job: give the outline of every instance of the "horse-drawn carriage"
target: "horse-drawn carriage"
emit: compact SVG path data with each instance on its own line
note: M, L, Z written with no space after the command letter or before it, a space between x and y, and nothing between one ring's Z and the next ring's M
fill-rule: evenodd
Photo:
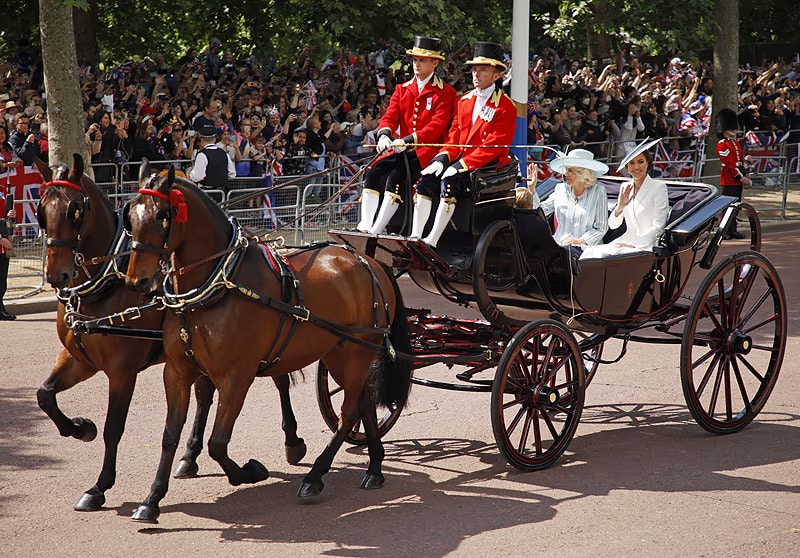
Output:
M734 433L748 424L762 409L777 379L785 348L787 319L784 289L773 265L760 253L761 231L757 214L750 206L718 194L715 187L703 184L669 183L670 215L657 247L650 251L578 261L569 250L554 244L546 218L539 211L514 209L513 187L518 180L515 165L473 177L472 201L465 203L435 250L420 241L394 235L377 237L349 231L331 231L331 235L391 267L397 275L406 273L419 287L459 304L479 309L484 321L432 316L423 311L411 312L415 368L422 368L434 362L467 366L451 383L424 379L416 372L413 382L447 388L491 392L491 418L496 443L511 465L523 470L537 470L551 465L566 449L580 420L585 390L602 362L604 342L614 337L622 341L621 358L630 342L680 344L681 385L691 414L704 429L717 434ZM750 247L713 264L725 232L740 213L750 219ZM330 425L337 417L331 413L324 366L320 366L319 377L321 408ZM696 267L709 270L692 297L687 292L690 276ZM612 206L623 179L610 177L602 179ZM536 191L543 200L552 192L556 181L551 179L539 185ZM385 431L397 420L397 413L388 408L382 426Z
M139 194L130 201L122 218L132 242L123 255L108 248L117 218L101 192L83 173L77 162L46 185L53 193L42 202L42 224L48 234L48 278L60 287L81 268L90 281L104 274L102 262L130 256L125 276L114 265L115 289L138 293L132 300L144 301L165 278L156 303L124 309L104 292L93 296L115 303L97 306L98 311L123 310L99 319L78 312L89 308L87 301L68 302L59 314L62 340L84 375L64 385L69 369L58 364L40 392L40 401L64 434L83 439L93 438L84 419L67 419L55 406L55 394L103 368L96 358L109 350L85 344L89 332L152 339L164 336L167 417L158 472L150 494L133 519L156 521L185 418L191 384L206 377L219 391L219 403L208 451L235 485L263 481L268 471L254 459L239 467L226 453L231 433L248 388L256 376L272 376L282 393L288 461L296 463L306 451L289 406L287 373L318 361L318 403L335 435L303 481L298 496L307 502L318 498L335 453L344 441L368 444L370 463L361 488L379 488L383 483L381 437L397 422L411 382L457 390L491 392L491 418L497 444L511 465L527 471L548 467L565 451L579 423L586 387L603 361L603 343L612 338L622 339L621 358L629 341L681 344L681 381L690 412L702 427L714 433L733 433L748 424L764 406L778 377L786 342L786 300L776 269L760 252L760 227L755 211L705 185L670 184L671 218L656 250L580 262L542 233L550 226L540 213L514 209L515 166L475 176L472 204L462 204L436 250L418 241L395 235L371 236L349 231L331 231L343 244L303 248L284 257L236 225L196 186L169 173L151 177L148 163L141 165ZM78 502L77 509L98 509L113 481L116 450L138 370L148 359L117 372L124 394L110 397L108 426L115 425L100 480ZM428 310L406 310L395 276L406 273L422 288L481 311L482 321L433 316ZM751 249L731 255L712 267L722 237L741 211L750 219ZM206 416L199 416L178 473L194 475ZM463 366L455 381L432 380L411 373L434 363ZM711 268L692 297L685 295L692 269ZM150 321L162 330L130 328L150 308L161 314ZM611 197L618 191L619 179L606 180ZM553 183L539 185L539 196L547 197Z

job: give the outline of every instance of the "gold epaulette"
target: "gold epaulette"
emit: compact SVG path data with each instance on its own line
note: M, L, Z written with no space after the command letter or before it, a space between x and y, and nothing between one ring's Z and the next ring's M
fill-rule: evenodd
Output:
M504 92L500 89L496 89L493 93L490 99L490 101L493 105L498 106L499 106L500 101L504 94Z
M404 87L408 87L414 82L415 78L413 76L411 79L401 85Z
M431 81L432 85L437 88L442 89L444 88L444 83L442 79L438 76L437 75L433 75Z

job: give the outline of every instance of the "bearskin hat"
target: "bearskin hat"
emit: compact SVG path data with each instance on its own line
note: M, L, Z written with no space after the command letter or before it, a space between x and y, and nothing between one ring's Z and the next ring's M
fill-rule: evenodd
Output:
M720 110L716 117L716 133L719 139L723 139L725 131L734 130L738 130L738 118L736 113L732 109L726 108Z

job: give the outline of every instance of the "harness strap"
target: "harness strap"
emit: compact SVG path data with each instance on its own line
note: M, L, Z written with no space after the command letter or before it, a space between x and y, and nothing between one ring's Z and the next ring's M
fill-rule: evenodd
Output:
M73 331L73 339L75 344L81 353L91 366L99 370L99 368L94 362L88 353L82 341L81 337L81 333L78 331Z
M180 323L179 336L184 344L185 354L186 356L197 370L201 371L204 375L208 376L196 359L192 347L191 336L187 327L184 313L180 311L175 311Z
M297 306L304 307L302 290L300 284L297 280L290 262L282 255L274 251L271 246L265 244L264 249L271 268L281 279L281 301L289 304L295 294L298 301ZM294 320L285 339L272 358L270 359L271 349L261 361L257 374L263 374L278 363L293 336L300 324L300 320ZM289 318L286 314L280 313L281 319L275 337L276 342L280 338L284 327Z

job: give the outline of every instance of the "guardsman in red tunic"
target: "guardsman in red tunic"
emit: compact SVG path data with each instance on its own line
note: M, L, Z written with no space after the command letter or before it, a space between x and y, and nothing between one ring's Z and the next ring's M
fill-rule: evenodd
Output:
M412 59L414 78L396 87L386 112L379 122L377 151L383 155L367 172L361 201L361 219L357 227L361 231L377 234L382 232L402 202L403 195L419 178L421 168L426 167L439 149L432 147L407 147L407 144L424 143L443 143L447 129L452 119L456 98L455 89L433 73L440 61L445 59L441 54L441 41L436 38L416 36L414 47L406 52ZM375 219L382 190L384 195L380 211Z
M720 180L722 194L735 197L741 200L744 186L751 185L751 180L748 176L748 162L745 157L742 144L737 139L738 119L736 113L730 109L721 109L716 118L716 129L719 140L717 147L717 152L722 166ZM735 221L728 238L741 239L746 235L738 232Z
M503 61L502 45L493 43L480 42L475 44L473 58L466 63L471 66L474 89L458 99L455 116L447 137L448 146L441 150L428 166L421 171L422 177L418 186L411 235L435 247L452 216L458 198L469 194L471 171L490 165L501 165L510 161L508 145L513 142L517 111L513 101L501 91L501 75L507 68ZM422 238L423 231L430 214L434 195L441 197L432 228L427 237ZM489 147L498 145L505 147Z

